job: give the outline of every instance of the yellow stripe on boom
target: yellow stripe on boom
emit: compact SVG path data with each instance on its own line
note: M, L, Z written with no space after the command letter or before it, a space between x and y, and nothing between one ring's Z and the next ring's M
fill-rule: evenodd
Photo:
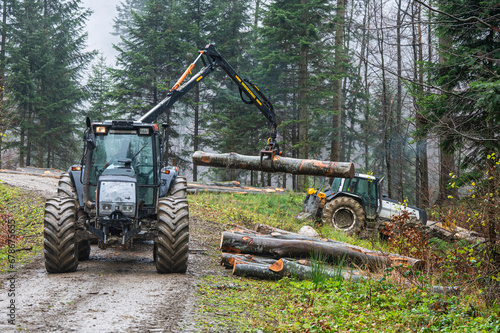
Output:
M243 83L242 84L243 86L253 98L254 99L256 99L256 97L250 89Z

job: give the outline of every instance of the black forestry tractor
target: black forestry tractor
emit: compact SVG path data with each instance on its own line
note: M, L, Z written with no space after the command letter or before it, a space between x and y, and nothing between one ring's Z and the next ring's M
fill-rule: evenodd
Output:
M134 238L148 238L154 241L153 255L158 273L185 273L187 269L189 248L189 215L186 178L179 176L177 167L167 165L163 158L164 142L162 131L153 122L187 92L219 66L238 85L242 100L248 104L255 104L271 124L271 133L266 146L261 152L261 160L279 154L279 148L276 142L277 124L272 104L250 80L243 80L212 45L207 45L168 93L167 97L138 120L105 121L101 123L93 123L87 118L87 129L84 134L84 152L81 163L73 166L60 178L57 197L46 200L44 223L44 252L46 269L50 274L76 271L79 261L88 259L90 254L90 240L97 238L100 249L118 243L124 248L130 246ZM182 86L181 85L201 58L204 67ZM162 129L169 125L163 124Z

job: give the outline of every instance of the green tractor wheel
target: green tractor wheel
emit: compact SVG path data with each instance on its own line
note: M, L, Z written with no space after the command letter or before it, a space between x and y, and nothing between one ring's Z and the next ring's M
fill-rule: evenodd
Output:
M322 220L336 229L340 230L350 235L359 234L365 224L366 219L364 210L361 204L354 199L346 196L342 196L334 199L325 204Z

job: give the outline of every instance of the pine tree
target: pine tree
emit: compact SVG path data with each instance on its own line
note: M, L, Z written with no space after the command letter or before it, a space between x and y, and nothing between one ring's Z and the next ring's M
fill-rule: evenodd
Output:
M493 151L500 152L500 103L497 98L500 91L499 75L500 69L500 8L497 1L461 0L457 1L439 1L438 5L441 12L436 19L441 24L438 33L442 39L451 41L450 47L441 49L442 62L436 66L434 83L444 89L440 93L431 95L431 103L427 109L427 116L429 120L436 123L438 132L444 133L443 144L445 151L452 152L463 146L469 147L470 151L466 158L464 166L473 166L484 165L485 157ZM445 123L442 119L449 119L451 123Z
M185 29L185 23L181 19L181 8L177 2L162 0L149 0L144 2L134 10L126 6L121 9L120 20L115 20L115 30L121 35L121 42L114 47L120 52L117 58L118 67L111 72L114 80L113 96L116 103L116 115L124 119L136 119L148 111L166 97L167 92L184 70L185 47L186 43L179 37ZM180 149L176 149L172 142L178 138L180 128L176 125L180 115L177 111L177 105L158 118L158 122L169 122L170 126L167 137L166 159L180 158Z
M280 128L285 135L283 139L285 147L291 147L293 157L302 158L308 158L311 150L310 129L310 123L313 119L312 110L314 103L322 103L317 99L320 95L323 100L328 97L321 93L320 85L310 86L311 82L316 82L314 76L318 74L315 69L318 64L317 60L321 58L326 59L330 57L322 44L322 38L326 33L329 25L322 24L331 11L331 5L326 1L277 0L272 2L264 8L263 26L260 32L262 41L258 45L260 52L259 64L262 68L261 73L273 84L267 86L271 91L277 106L287 112L277 112L281 123ZM294 176L293 187L302 190L305 185L305 177L298 177L298 184ZM315 87L320 89L311 94Z
M111 92L112 84L113 83L111 78L110 69L107 65L104 56L101 55L93 65L92 65L86 88L88 96L87 98L90 105L86 114L92 121L102 121L114 118L111 111L114 109Z
M263 148L263 141L258 130L262 124L266 127L265 119L254 105L245 105L240 99L240 95L237 87L221 68L210 75L203 83L203 89L200 99L205 102L204 111L201 121L205 130L205 135L210 141L212 149L222 152L238 151L244 154L253 154ZM201 23L201 32L208 42L215 44L216 48L231 66L244 78L248 78L253 61L250 55L246 51L249 47L249 33L246 28L250 23L249 8L249 1L241 0L221 1L211 1L211 6L208 6ZM236 170L232 170L228 173L223 170L212 170L224 180L234 180L240 175L246 175L249 173Z
M45 0L28 0L23 2L12 2L9 29L11 37L7 46L9 79L9 90L17 104L18 125L20 129L19 147L20 151L20 165L56 166L65 167L74 160L76 151L72 136L74 126L75 110L84 97L83 89L80 85L82 71L94 54L82 51L85 47L86 35L82 29L91 11L82 9L80 0L65 1Z

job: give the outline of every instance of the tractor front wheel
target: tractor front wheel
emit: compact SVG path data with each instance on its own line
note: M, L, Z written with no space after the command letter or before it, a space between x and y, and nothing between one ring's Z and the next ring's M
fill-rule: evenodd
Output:
M154 246L154 260L156 264L157 273L185 273L187 269L189 249L189 218L188 201L184 198L167 197L160 199L158 206L157 228L158 232Z
M364 210L361 204L353 198L347 197L338 197L325 204L322 218L325 223L327 223L336 229L340 230L349 235L359 234L362 228L364 227L366 218Z
M50 273L58 273L71 272L76 270L78 265L78 245L76 241L76 212L75 199L71 198L53 198L47 200L45 205L44 226L44 254L46 270Z

